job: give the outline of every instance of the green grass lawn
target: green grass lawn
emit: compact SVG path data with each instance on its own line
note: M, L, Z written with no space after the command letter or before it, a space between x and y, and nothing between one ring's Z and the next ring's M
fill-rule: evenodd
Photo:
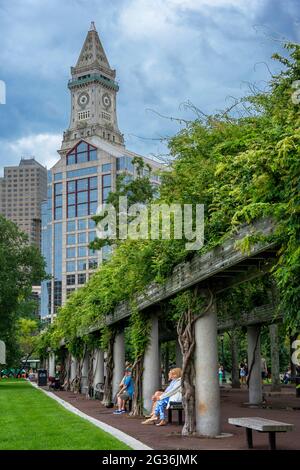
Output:
M21 379L16 380L2 379L0 383L0 450L116 450L130 449L129 447L85 420L64 409L63 407L39 390L35 389L27 382Z

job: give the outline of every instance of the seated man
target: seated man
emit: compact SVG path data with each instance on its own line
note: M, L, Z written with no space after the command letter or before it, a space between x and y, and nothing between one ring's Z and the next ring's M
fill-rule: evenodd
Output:
M182 372L180 368L170 369L169 376L169 380L171 380L169 385L164 392L156 392L152 398L154 407L154 411L151 417L141 423L144 424L154 424L160 417L160 422L155 425L162 426L167 424L165 416L165 411L168 406L170 399L174 402L182 402L181 387L181 376Z
M122 381L121 383L121 387L117 395L117 403L118 409L113 413L116 414L126 413L125 407L125 404L126 400L132 400L132 398L134 391L134 385L133 380L131 374L131 370L132 369L128 368L125 371L125 376Z

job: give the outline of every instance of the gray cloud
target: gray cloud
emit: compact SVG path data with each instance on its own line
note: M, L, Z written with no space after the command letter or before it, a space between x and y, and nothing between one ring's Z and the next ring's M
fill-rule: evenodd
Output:
M101 0L69 0L62 2L55 0L0 0L0 22L1 38L0 61L0 78L7 83L7 104L0 106L0 137L2 166L17 158L16 152L29 152L29 147L22 147L24 142L31 142L33 146L44 141L35 136L54 136L44 153L41 144L31 152L43 162L50 162L49 151L55 153L53 146L68 124L69 116L69 92L67 88L70 66L75 64L91 20L95 22L111 65L116 68L120 87L118 102L119 124L131 149L145 154L164 151L164 146L154 139L173 134L178 128L174 123L146 110L151 109L168 116L192 117L190 113L178 109L181 103L189 100L205 112L213 112L227 105L229 96L239 97L247 91L246 82L255 82L263 86L270 76L266 66L254 64L265 62L274 69L270 56L276 50L281 49L281 44L272 37L299 41L299 19L296 0L250 0L246 2L234 0L119 0L112 2ZM134 135L147 137L146 141Z

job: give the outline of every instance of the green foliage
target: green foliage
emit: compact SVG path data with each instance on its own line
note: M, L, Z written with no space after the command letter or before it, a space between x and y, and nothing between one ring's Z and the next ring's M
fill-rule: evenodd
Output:
M18 342L22 356L29 358L36 348L37 336L39 330L39 326L37 321L29 318L19 318L16 323L18 338Z
M285 314L286 324L291 331L299 328L300 320L299 310L300 298L300 251L299 247L300 231L300 177L300 105L292 102L293 82L300 78L300 46L290 44L286 46L289 53L288 59L276 56L286 68L278 75L273 77L266 92L248 96L241 101L240 108L187 123L186 127L170 140L169 145L172 158L169 170L162 173L162 183L156 203L205 204L205 245L202 249L201 254L220 244L234 233L239 226L267 217L276 221L276 231L272 239L278 246L278 261L272 273L278 289L281 308ZM154 281L163 282L170 274L175 265L192 256L185 249L185 240L127 240L117 243L111 259L103 264L87 284L70 297L65 306L61 309L55 324L55 342L59 338L76 343L78 337L92 325L101 325L104 339L109 330L103 326L105 317L113 312L119 302L127 301L132 303L136 294L143 291L148 284ZM150 189L150 181L140 173L140 178L128 183L124 178L119 181L116 192L111 195L109 200L116 208L119 195L128 195L131 203L135 202L150 203L153 196ZM266 286L253 283L233 291L222 299L223 303L237 312L245 308L252 308L256 301L255 297L265 292ZM141 339L142 317L133 310L131 323L135 355L140 353L146 344ZM189 292L179 295L171 307L175 319L191 301ZM240 243L237 249L249 250L250 245L262 239L259 233L252 233ZM104 244L97 241L93 248L99 248Z
M149 342L151 324L150 319L144 312L139 312L134 303L133 302L131 306L130 327L130 343L132 347L133 355L133 359L136 360L140 359L143 355Z
M12 366L17 365L20 358L20 351L18 345L16 322L20 315L23 315L26 303L31 295L32 285L40 283L45 276L44 261L37 248L28 244L28 239L27 235L20 231L17 226L0 215L0 263L1 267L0 274L0 338L6 343L7 351L7 363Z
M190 290L183 292L179 294L174 298L170 301L170 305L169 316L176 324L180 318L185 311L189 309L193 312L194 316L199 315L202 311L205 300L197 293Z

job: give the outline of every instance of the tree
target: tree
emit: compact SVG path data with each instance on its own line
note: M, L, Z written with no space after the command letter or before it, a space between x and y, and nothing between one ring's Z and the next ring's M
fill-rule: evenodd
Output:
M32 319L26 318L19 318L16 323L18 342L21 354L24 359L26 364L31 355L34 353L36 347L37 335L39 331L39 326L37 321Z
M300 233L300 194L299 187L300 165L300 105L293 101L294 83L300 78L300 46L291 44L286 46L291 55L287 58L277 57L286 68L277 76L272 77L267 91L246 97L237 104L235 108L212 116L198 116L195 121L189 123L168 142L172 158L169 169L163 174L158 203L205 204L205 244L199 254L203 254L233 235L239 226L266 217L272 217L276 223L276 231L271 237L278 247L278 260L271 273L279 293L280 308L285 314L285 324L290 336L300 327L299 303L300 253L299 245ZM135 305L135 295L144 291L149 283L154 281L163 283L177 263L189 259L193 254L185 250L184 240L127 240L116 243L111 259L102 265L85 286L73 295L60 311L51 334L53 344L59 344L58 338L64 338L70 345L92 325L105 323L105 317L112 313L118 302L129 301L132 308L131 325L134 356L140 372L143 355L147 344L147 327ZM191 361L194 344L193 325L202 310L194 298L177 308L178 330L186 357ZM118 209L118 195L129 195L129 203L138 202L145 204L151 202L149 183L143 180L129 181L123 178L115 193L110 195L109 201ZM238 288L223 298L224 312L230 311L232 305L239 316L241 308L254 306L259 297L263 298L261 286L249 284L243 288ZM244 238L237 249L248 250L251 243L263 240L260 233L250 234ZM192 384L192 363L186 360L184 368L186 384ZM187 407L187 420L192 430L194 406ZM186 403L193 403L193 388L187 385ZM106 241L96 241L93 247L98 249L105 245ZM178 296L179 305L182 299Z
M28 244L28 237L22 232L18 228L13 222L7 220L2 216L0 216L0 263L1 267L0 274L0 338L6 343L7 349L7 361L8 365L13 365L18 360L20 353L18 348L16 324L19 315L17 310L23 302L31 296L32 285L40 283L45 276L45 263L37 248Z

